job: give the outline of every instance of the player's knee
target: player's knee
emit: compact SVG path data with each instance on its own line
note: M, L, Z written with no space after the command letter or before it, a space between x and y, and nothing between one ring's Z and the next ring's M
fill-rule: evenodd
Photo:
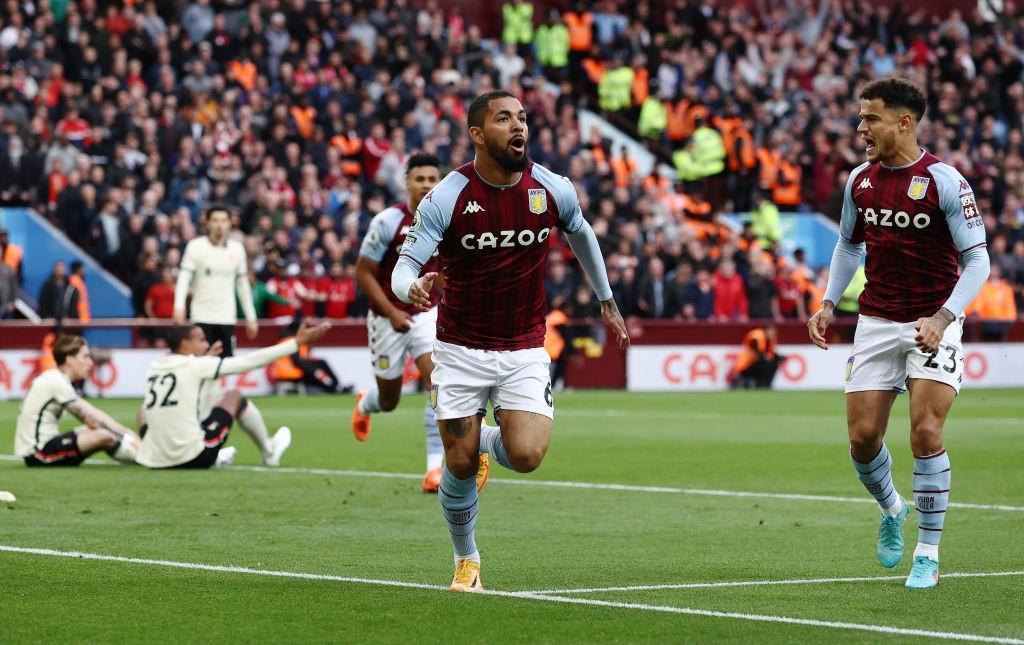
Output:
M381 391L379 394L378 402L383 412L391 412L396 408L400 400L400 394L392 394Z
M859 461L867 461L871 459L877 454L881 447L881 435L872 428L857 428L851 427L849 437L852 455Z
M934 417L929 416L918 419L912 419L911 430L911 438L912 448L916 454L921 455L931 454L941 449L942 441L942 433L943 427L941 422Z
M119 438L113 433L105 430L98 438L98 448L105 450L112 448L117 445Z
M523 450L517 451L515 455L510 454L509 457L513 467L517 472L526 473L532 472L540 466L546 453L546 449L539 447L530 447Z
M463 480L475 476L479 467L479 455L475 453L465 453L461 452L453 453L450 450L446 457L445 463L446 467L451 474L458 479Z

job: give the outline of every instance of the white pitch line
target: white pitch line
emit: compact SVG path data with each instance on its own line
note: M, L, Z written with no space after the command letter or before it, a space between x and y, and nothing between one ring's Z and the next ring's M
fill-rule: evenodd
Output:
M488 483L557 488L566 488L590 490L604 490L702 496L727 497L866 504L876 504L874 500L868 498L789 493L680 488L676 487L629 485L624 484L547 480L496 478L490 477ZM422 480L421 474L374 471L286 467L270 468L259 466L234 465L222 471L264 472L268 473L397 479ZM1024 512L1024 507L1000 504L982 504L958 502L951 502L947 505L951 508L1013 512ZM87 461L85 465L121 465L112 462L102 461ZM11 455L0 455L0 461L21 461L21 458Z
M844 577L773 580L732 581L705 583L689 583L603 587L552 589L532 591L531 593L543 595L566 594L578 594L614 592L702 589L788 585L800 585L904 580L905 576L871 576L869 577ZM974 578L1024 576L1024 571L1002 571L1000 572L965 572L943 573L941 578Z
M638 610L643 611L807 626L963 641L995 643L1010 645L1024 645L1024 640L966 633L945 632L836 621L829 621L774 615L765 615L718 611L693 608L608 601L595 599L545 595L534 592L511 592L495 590L483 590L482 595L568 604ZM144 558L139 558L70 551L0 545L0 552L4 552L159 566L171 568L301 579L440 591L448 591L444 586L402 581L271 570Z
M513 485L580 489L691 495L697 496L737 497L807 501L822 501L867 504L876 504L873 499L821 495L681 488L675 487L631 485L608 483L498 478L490 477L487 482ZM293 468L284 467L272 468L257 466L236 466L231 466L230 470L242 470L256 472L275 472L289 474L310 474L380 478L421 479L422 475L372 471ZM980 504L956 502L951 502L947 505L952 508L1017 512L1024 512L1024 506L1016 506L997 504Z

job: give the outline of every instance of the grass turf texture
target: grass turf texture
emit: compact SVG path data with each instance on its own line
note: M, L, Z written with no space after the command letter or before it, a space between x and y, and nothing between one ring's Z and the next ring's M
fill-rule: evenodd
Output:
M496 466L481 499L478 532L485 588L509 591L749 580L906 575L916 537L916 517L907 522L905 561L893 571L881 569L873 555L878 513L872 504L513 485L502 480L549 480L866 498L847 457L842 393L757 392L670 395L587 392L560 395L552 447L539 472L523 477ZM0 506L0 544L145 558L446 585L452 573L451 547L435 497L418 492L423 463L420 397L406 397L396 413L376 416L369 443L356 443L347 427L352 397L258 399L269 428L291 425L295 438L282 466L410 474L407 478L239 470L152 472L137 467L85 466L78 469L30 470L16 461L0 461L0 488L16 493L18 503ZM444 592L0 552L0 633L5 643L82 640L111 642L290 641L592 642L597 641L893 641L898 635L504 597L472 597ZM778 586L587 593L570 597L1024 639L1024 577L946 578L936 591L908 592L899 580ZM1018 390L967 390L958 398L945 434L953 466L953 502L1021 506L1023 497L1024 400ZM942 548L942 572L1024 571L1024 512L952 508ZM899 492L912 495L906 396L897 400L889 437ZM0 447L11 450L17 402L0 403ZM229 443L240 448L236 464L259 465L256 449L236 425ZM113 400L98 403L126 423L132 419L137 401Z

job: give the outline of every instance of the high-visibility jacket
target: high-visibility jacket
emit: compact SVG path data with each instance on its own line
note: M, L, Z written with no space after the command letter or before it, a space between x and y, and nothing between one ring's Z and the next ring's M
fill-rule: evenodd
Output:
M240 85L244 89L248 92L252 90L255 86L258 75L258 67L252 62L244 63L240 61L230 61L227 65L228 76Z
M625 158L618 156L613 156L610 160L610 165L614 179L615 186L618 188L628 188L630 184L630 180L632 176L636 171L639 163L633 158Z
M699 117L706 122L710 113L707 107L693 103L687 99L683 99L670 107L668 112L667 135L671 141L681 141L691 136L695 129L696 120Z
M839 303L835 303L835 309L850 313L859 313L859 298L866 285L867 281L864 265L861 265L857 270L847 288L844 292Z
M752 230L759 240L762 246L767 248L771 243L781 239L781 225L778 207L773 203L767 200L763 200L758 207L751 211Z
M568 66L568 56L570 48L569 29L562 23L557 23L553 25L541 25L536 31L534 42L538 62L544 66L560 69Z
M757 157L760 164L760 181L762 188L772 190L772 201L779 206L798 206L801 202L801 190L802 171L800 166L782 157L780 152L764 148L758 150Z
M57 335L51 331L44 335L40 351L40 356L38 360L38 370L41 372L51 369L57 366L55 358L53 354L53 349Z
M645 101L649 94L649 73L646 67L641 67L638 69L634 69L634 78L631 90L633 105L640 105Z
M657 140L660 139L667 126L668 112L663 102L654 96L648 96L642 103L637 126L639 134L644 137Z
M807 310L809 315L812 315L820 309L821 303L824 298L825 292L825 287L819 285L812 281L809 281L806 290L808 303Z
M1012 321L1017 319L1017 310L1014 298L1013 287L1005 280L1000 278L987 281L982 287L978 295L965 311L969 314L976 315L983 321Z
M613 112L628 108L631 104L631 90L635 74L632 68L624 66L607 72L598 85L599 106L606 111Z
M565 313L558 309L554 309L545 316L545 328L544 347L552 361L558 360L564 350L565 345L565 341L558 328L569 322L569 318Z
M724 171L726 152L722 137L716 129L705 126L696 129L692 137L693 141L692 154L700 177L706 177L718 174Z
M303 371L294 363L294 355L288 355L275 360L268 368L270 378L274 381L280 381L289 382L298 381L303 378ZM307 358L309 354L309 345L301 345L297 353L302 358ZM286 342L294 337L283 338L281 342Z
M90 322L91 318L90 306L89 305L88 291L84 282L81 277L75 274L71 274L68 278L68 283L78 291L77 310L79 320L84 324Z
M714 117L713 124L722 133L723 141L727 155L727 166L731 172L736 172L742 170L751 170L757 166L756 150L751 133L743 125L743 120L738 117L730 117L726 118Z
M509 3L504 4L502 10L504 23L502 37L503 43L517 45L522 44L529 45L533 39L533 6L529 1L517 4Z
M23 257L23 251L21 247L14 243L8 243L7 247L3 250L1 261L9 266L13 272L17 272Z
M600 60L592 58L587 58L582 61L581 65L586 73L590 81L598 86L605 76L607 71L605 63Z
M362 172L362 165L359 160L359 156L362 150L362 140L354 134L350 137L340 134L333 136L330 140L330 145L339 150L343 158L342 163L342 171L349 176L359 176Z
M299 135L308 140L313 137L315 130L315 124L316 110L312 107L303 108L299 106L292 106L289 111L296 123L296 127Z
M690 151L685 148L680 148L673 153L672 157L673 163L677 171L677 177L679 181L693 181L700 178L697 165Z
M734 362L733 372L738 375L756 363L759 357L763 357L769 360L775 356L777 343L769 338L763 328L756 328L745 335L742 342L742 350Z
M570 50L574 52L585 52L589 51L593 43L593 35L592 26L594 19L593 14L589 12L578 13L570 11L562 15L563 19L568 29L569 33Z

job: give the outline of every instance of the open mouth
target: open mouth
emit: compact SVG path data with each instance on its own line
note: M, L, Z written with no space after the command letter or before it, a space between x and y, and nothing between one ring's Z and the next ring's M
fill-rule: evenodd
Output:
M509 140L508 147L511 151L517 155L520 155L526 152L525 151L526 141L524 137L520 136L516 136Z
M863 140L865 144L865 148L867 153L869 154L873 153L876 149L876 145L874 139L868 137L864 137Z

